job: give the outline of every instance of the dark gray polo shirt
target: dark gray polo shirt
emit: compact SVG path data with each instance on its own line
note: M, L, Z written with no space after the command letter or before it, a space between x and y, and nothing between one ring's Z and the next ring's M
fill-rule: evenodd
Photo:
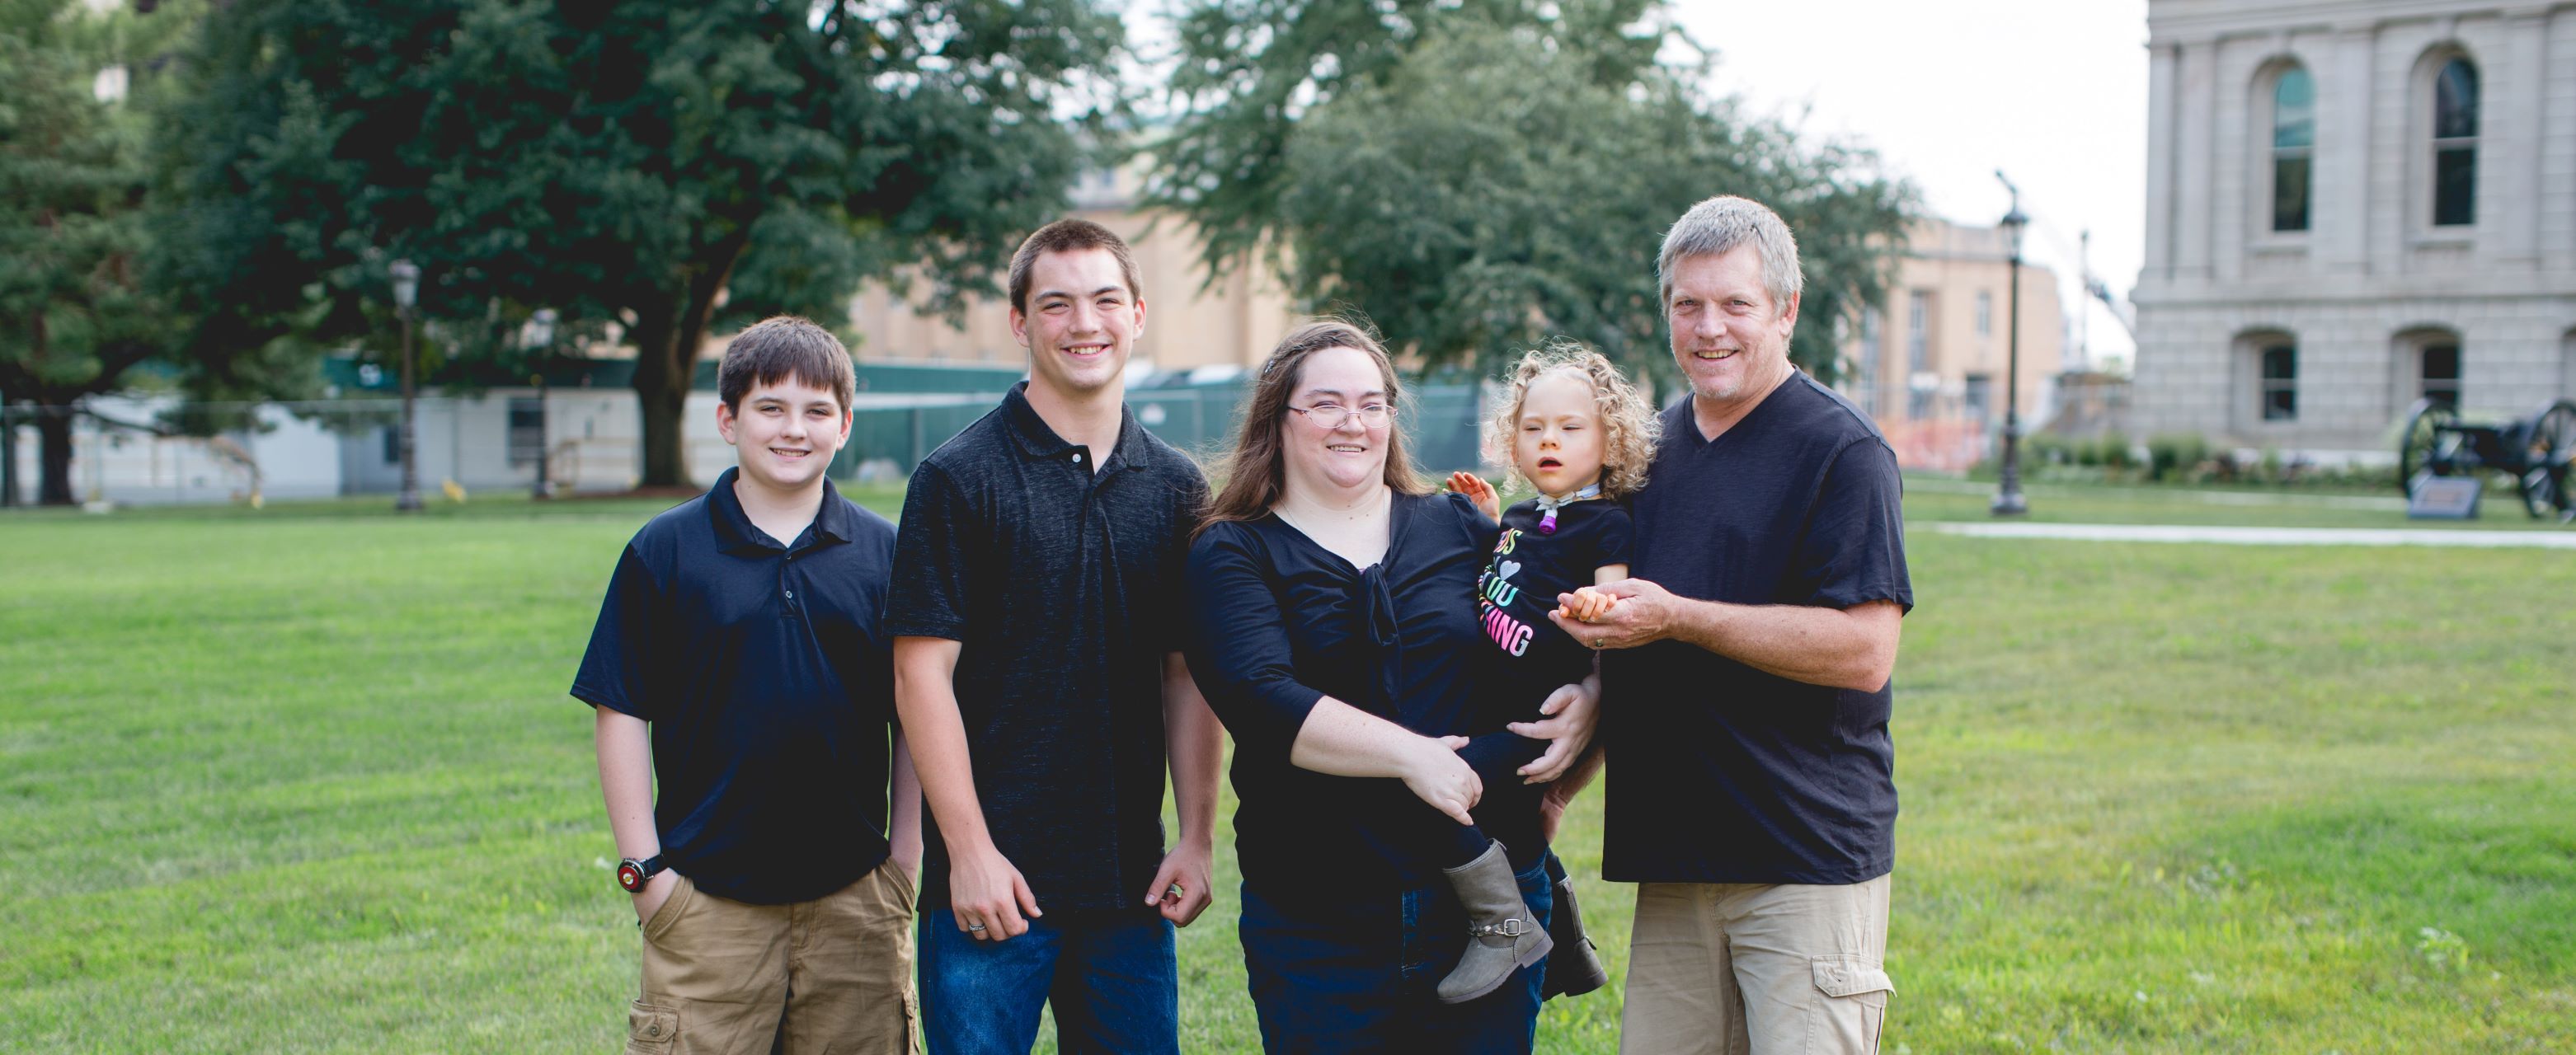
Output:
M994 409L930 455L914 472L901 517L885 627L892 635L938 637L963 643L954 682L983 814L998 849L1024 874L1042 908L1137 910L1164 852L1161 813L1166 768L1160 673L1165 655L1181 648L1185 604L1180 571L1191 529L1208 493L1198 466L1123 413L1119 439L1096 474L1093 451L1066 443L1029 406L1021 383ZM925 809L924 909L945 908L949 898L945 841Z

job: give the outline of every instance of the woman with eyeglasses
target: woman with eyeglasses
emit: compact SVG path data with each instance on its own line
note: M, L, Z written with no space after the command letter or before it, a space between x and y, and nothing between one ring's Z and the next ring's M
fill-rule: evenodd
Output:
M1598 689L1566 685L1547 705L1551 720L1518 724L1502 707L1520 696L1479 690L1484 633L1471 600L1497 530L1463 495L1435 493L1408 460L1398 416L1403 391L1387 354L1373 334L1348 322L1327 319L1297 328L1268 356L1246 405L1240 431L1189 556L1187 577L1198 631L1190 668L1234 739L1235 832L1243 878L1240 935L1266 1050L1281 1051L1527 1052L1532 1047L1551 897L1538 785L1560 774L1589 738ZM1501 918L1475 912L1476 884L1454 884L1432 860L1469 824L1503 845L1508 866L1481 880L1483 899L1511 907ZM1518 964L1497 987L1464 1002L1444 1003L1435 988L1473 942L1501 943Z

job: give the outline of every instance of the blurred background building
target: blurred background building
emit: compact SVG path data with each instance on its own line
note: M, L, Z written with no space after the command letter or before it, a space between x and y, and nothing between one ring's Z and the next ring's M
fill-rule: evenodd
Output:
M2154 0L2149 5L2151 66L2147 235L2143 269L2133 294L2139 324L2134 411L2141 432L2184 433L2326 461L2391 461L2393 426L2418 398L2450 402L2471 414L2523 415L2549 399L2576 395L2576 6L2408 0Z
M1924 218L1913 223L1885 303L1865 308L1845 350L1842 391L1876 420L1906 468L1961 470L1985 457L2003 425L2011 296L2010 249L2000 229ZM2020 411L2025 423L2050 421L2065 342L2058 281L2052 270L2024 261L2020 274Z

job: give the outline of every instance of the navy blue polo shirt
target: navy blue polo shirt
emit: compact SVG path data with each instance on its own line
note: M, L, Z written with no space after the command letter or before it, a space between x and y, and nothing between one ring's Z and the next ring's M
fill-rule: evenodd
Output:
M783 545L752 524L734 491L737 469L727 469L709 492L656 516L636 534L619 559L570 695L650 722L657 791L655 815L665 858L701 890L740 902L778 904L810 900L840 889L876 868L889 854L886 832L893 710L890 639L880 624L894 541L893 525L843 499L827 480L817 518L796 539Z
M1188 536L1208 493L1204 476L1188 457L1150 434L1125 410L1116 446L1103 453L1070 444L1044 422L1025 398L1023 381L998 406L923 460L911 480L901 521L886 626L892 635L946 638L962 643L953 682L984 820L998 850L1023 874L1043 910L1138 910L1163 856L1162 802L1166 757L1161 675L1165 656L1181 648L1186 606L1180 583ZM925 809L924 909L948 906L948 847Z
M1683 642L1669 640L1603 654L1606 757L1604 877L1629 882L1852 884L1892 870L1897 803L1889 726L1892 685L1861 691L1795 682ZM1631 498L1635 544L1631 573L1685 597L1745 605L1797 605L1844 609L1883 599L1910 610L1914 601L1902 546L1901 481L1893 452L1867 417L1804 373L1795 373L1715 441L1701 437L1687 396L1664 413L1662 437L1645 487Z

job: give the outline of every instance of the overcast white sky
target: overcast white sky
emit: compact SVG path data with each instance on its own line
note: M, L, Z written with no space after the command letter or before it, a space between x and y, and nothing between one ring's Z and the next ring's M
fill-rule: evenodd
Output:
M2123 302L2142 262L2148 64L2143 0L1675 0L1671 8L1697 42L1718 52L1715 91L1740 97L1756 113L1793 117L1808 134L1845 136L1877 149L1890 171L1914 181L1933 214L1964 223L1990 224L2007 212L2008 195L1993 173L2000 168L2022 189L2022 209L2033 218L2025 258L2057 270L2067 311L2087 305L2092 354L2127 358L2134 345L2104 308L2082 295L2076 262L2079 232L2091 230L2091 267ZM1130 22L1131 41L1153 51L1169 46L1171 24L1162 16ZM1131 0L1147 11L1168 12L1172 0Z
M1674 6L1692 37L1719 53L1716 87L1763 113L1798 116L1811 133L1845 135L1875 147L1891 170L1916 182L1931 213L1959 222L1989 224L2007 211L2008 195L1993 173L2000 168L2022 189L2022 209L2034 219L2025 257L2057 269L2070 311L2082 292L2075 282L2078 233L2091 229L2091 267L2123 301L2142 262L2148 65L2144 0L1806 0L1796 3L1681 0ZM2094 354L2128 355L2133 345L2099 304L2091 304L2090 341Z

